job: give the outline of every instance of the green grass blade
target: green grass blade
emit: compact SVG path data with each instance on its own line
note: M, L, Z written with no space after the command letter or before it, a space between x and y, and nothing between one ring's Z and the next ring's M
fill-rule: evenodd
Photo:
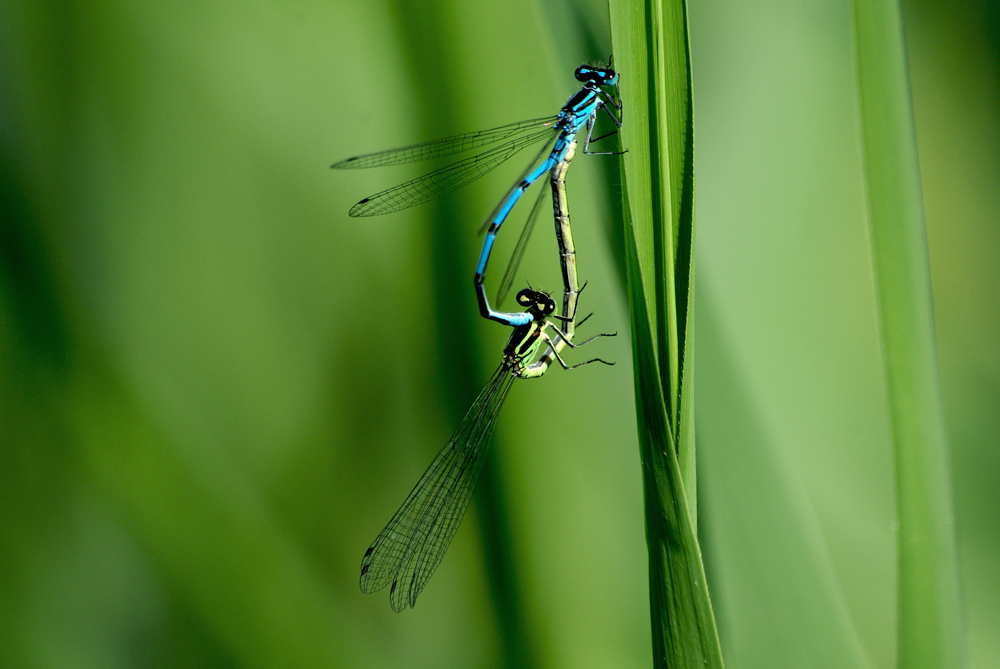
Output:
M634 290L638 268L634 237L630 236L631 226L626 226L626 260L632 321L636 403L645 506L654 667L722 667L723 663L698 542L687 503L684 484L658 376L655 352L645 309L646 298L640 289Z
M685 3L652 1L642 4L610 3L616 69L622 73L624 117L621 139L628 152L622 156L625 264L630 307L637 418L644 487L654 667L723 667L722 658L696 534L693 401L693 348L690 341L693 274L693 221L694 165L691 78Z
M901 17L897 0L854 0L859 89L862 117L866 184L881 333L894 439L899 526L898 667L961 667L964 657L954 541L948 450L939 385L925 222Z

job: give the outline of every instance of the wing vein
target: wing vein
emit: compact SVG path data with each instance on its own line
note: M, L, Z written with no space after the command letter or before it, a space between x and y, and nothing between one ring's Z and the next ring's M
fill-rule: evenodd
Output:
M472 132L423 143L352 157L333 164L332 169L361 169L411 163L450 155L494 143L530 129L537 129L556 120L557 116L551 116L518 122L487 130Z
M478 396L449 441L434 459L393 517L368 549L362 561L360 584L362 592L373 593L391 584L390 603L397 612L413 604L428 579L441 561L469 503L485 457L496 418L515 376L501 364Z
M523 228L504 274L497 292L496 300L497 308L501 305L509 293L526 250L527 245L536 223L543 205L547 189L543 183L542 187Z
M484 176L524 148L551 136L556 130L548 128L543 131L534 133L508 141L485 152L465 159L407 182L377 193L360 201L350 209L349 216L362 217L387 214L418 205L458 189Z

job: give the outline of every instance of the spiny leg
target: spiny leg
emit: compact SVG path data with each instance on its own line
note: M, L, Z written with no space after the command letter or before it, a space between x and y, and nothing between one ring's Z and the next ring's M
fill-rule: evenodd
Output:
M596 114L589 117L587 124L587 131L583 151L586 155L620 155L626 153L627 149L623 151L599 152L593 152L589 151L589 146L591 142L597 140L592 140L592 135L596 120ZM602 108L608 110L608 114L619 127L621 127L621 123L610 111L606 105L602 105Z
M571 366L566 363L559 354L554 343L548 335L542 332L541 336L547 343L552 351L556 359L560 364L564 370L571 370L595 362L600 362L610 366L612 366L616 363L607 361L600 358L596 358L580 363Z
M616 103L615 97L601 90L600 93L610 106L619 111L622 110L623 105L620 99L620 95L618 96L618 100ZM621 119L612 115L612 118L618 127L621 127ZM609 109L608 111L609 115L611 113ZM616 89L617 91L617 84Z
M616 135L619 131L615 130L604 134L597 138L592 138L590 143L595 143L606 138Z
M584 341L575 344L570 341L565 333L564 333L553 323L549 322L547 325L557 332L567 346L573 349L580 347L596 339L603 337L612 337L617 336L617 333L601 333L593 336Z

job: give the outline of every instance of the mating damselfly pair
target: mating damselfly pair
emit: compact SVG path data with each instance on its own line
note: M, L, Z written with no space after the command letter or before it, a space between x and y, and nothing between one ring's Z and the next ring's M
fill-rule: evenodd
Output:
M580 291L564 179L577 145L576 135L585 127L584 154L614 155L619 152L589 151L590 144L615 133L593 138L593 131L601 108L620 129L622 107L618 90L619 74L612 69L610 59L607 66L580 66L574 75L583 85L555 115L405 147L349 158L331 166L336 169L354 169L403 164L456 154L501 142L498 146L359 201L349 212L351 216L371 216L399 211L449 193L484 176L527 146L543 143L540 151L495 207L480 229L487 231L473 280L482 317L513 327L500 364L443 449L438 454L391 520L364 554L360 580L361 590L369 594L390 585L390 603L397 612L414 605L417 597L441 561L469 505L499 412L515 378L540 378L554 360L567 370L594 362L613 364L598 358L569 366L559 354L566 347L574 349L607 334L599 334L575 345L572 341L576 324L577 299ZM490 306L484 286L485 273L497 234L520 197L544 175L549 173L564 289L562 314L557 316L555 302L547 293L529 288L517 292L516 300L523 312L498 312ZM545 198L542 189L527 219L496 295L498 307L509 291Z

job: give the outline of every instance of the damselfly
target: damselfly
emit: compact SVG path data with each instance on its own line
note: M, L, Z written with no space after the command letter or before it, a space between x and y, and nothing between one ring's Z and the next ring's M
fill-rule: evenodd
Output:
M609 135L592 138L598 112L603 109L617 127L621 127L621 120L612 109L620 112L622 108L618 92L619 74L612 69L610 59L608 66L581 66L576 69L575 78L584 84L556 115L511 124L488 130L470 133L410 146L350 158L331 165L336 169L357 169L402 164L455 154L507 140L489 150L363 199L351 208L349 214L354 217L379 215L398 211L423 203L464 186L487 174L525 147L544 141L543 147L486 220L482 229L488 229L477 265L475 280L482 316L514 327L520 323L491 308L482 287L485 270L499 228L523 193L537 180L561 161L580 130L586 125L584 153L596 155L613 155L620 152L590 152L590 144ZM515 253L511 260L514 270L522 255ZM602 87L614 87L614 95L605 91Z
M390 585L390 604L398 612L411 607L442 559L465 513L483 465L497 417L514 379L538 377L545 373L545 368L532 367L529 363L545 342L563 368L570 369L594 362L613 364L597 358L570 367L565 363L546 330L553 329L567 346L577 348L599 337L614 335L599 334L579 344L572 344L560 329L546 319L555 311L555 304L549 294L528 288L520 291L516 297L517 303L525 308L526 323L515 327L504 349L502 361L463 419L452 437L432 462L394 516L364 554L361 566L360 586L363 593L373 593Z
M571 162L575 155L576 143L575 139L570 145L563 158L550 172L550 179L557 242L559 247L560 263L564 287L562 314L551 316L562 321L563 330L555 341L555 347L550 347L529 368L544 371L553 361L558 352L571 341L575 331L575 317L578 298L582 289L579 285L576 260L576 252L571 228L565 177ZM502 280L498 291L497 304L502 302L514 279L514 274L522 256L528 239L544 202L545 188L540 192L516 245L512 259ZM482 290L477 288L477 293L481 298Z

